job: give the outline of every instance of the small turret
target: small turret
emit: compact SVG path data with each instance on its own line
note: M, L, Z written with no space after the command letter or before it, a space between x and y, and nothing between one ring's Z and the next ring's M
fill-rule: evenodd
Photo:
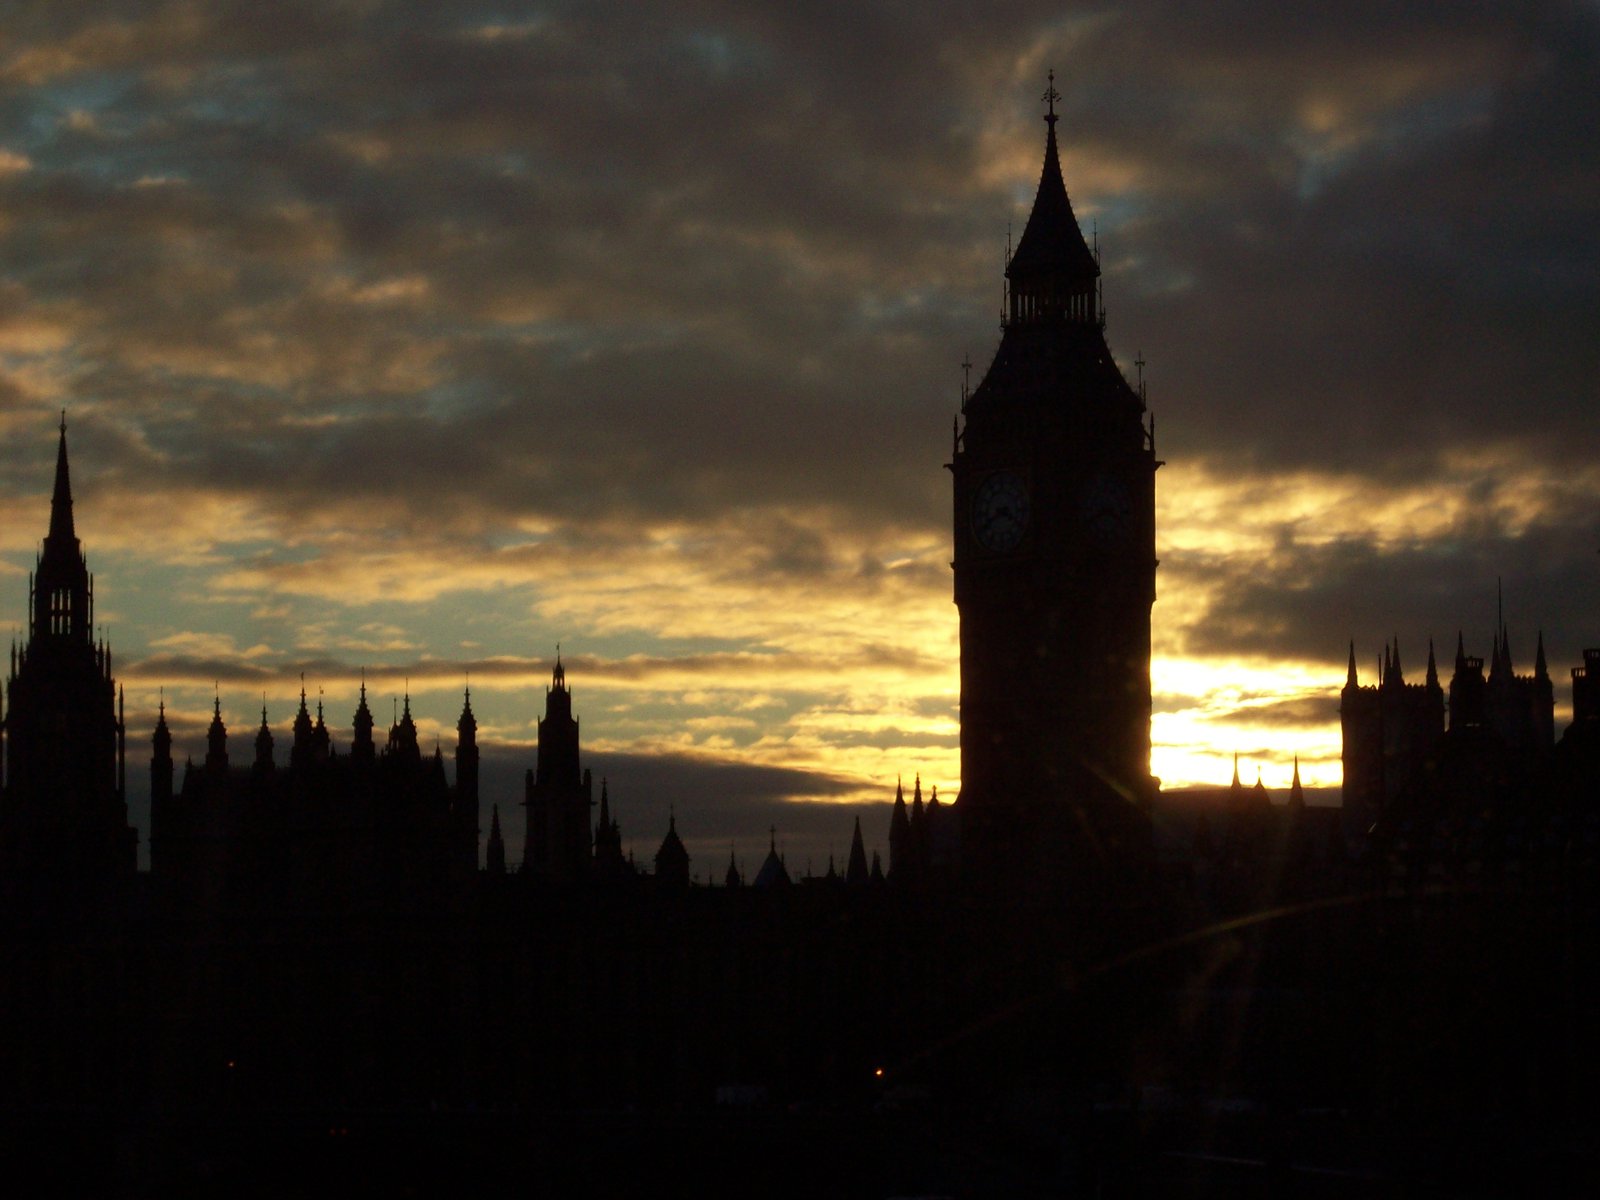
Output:
M655 875L658 886L676 889L687 888L690 880L689 868L690 858L675 828L675 812L669 815L669 828L655 856Z
M312 751L314 761L323 762L330 758L331 748L330 733L324 719L324 707L319 688L319 699L312 734Z
M360 687L358 707L353 718L353 735L351 749L351 757L357 764L371 764L375 757L375 746L373 736L374 721L368 705L364 677ZM302 691L302 709L304 699Z
M265 697L263 697L262 719L256 735L254 770L262 774L270 772L274 769L274 740L269 725Z
M759 889L767 889L790 886L791 880L785 865L777 850L774 825L771 831L771 841L769 851L753 882L753 887Z
M301 769L309 765L315 756L315 734L313 722L308 707L303 675L299 706L292 725L292 737L290 757L291 768Z
M859 814L855 819L854 829L845 878L846 884L857 885L866 884L869 874Z
M207 753L204 766L208 771L217 772L227 771L228 759L226 744L226 728L220 715L220 696L214 698L214 715L207 734Z
M172 738L164 715L164 695L158 704L158 720L153 733L152 742L151 783L153 808L163 802L171 799L172 793L174 765L171 752Z
M506 872L506 862L505 849L498 812L498 805L494 804L492 811L491 825L486 848L486 863L488 872L492 875L503 876Z
M903 875L909 871L911 859L911 843L909 817L903 790L903 778L897 784L889 832L890 876Z

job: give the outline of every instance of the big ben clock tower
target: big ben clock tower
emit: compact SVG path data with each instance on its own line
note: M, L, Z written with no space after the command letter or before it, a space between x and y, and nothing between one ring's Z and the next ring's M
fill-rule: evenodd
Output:
M961 654L962 860L970 874L1013 883L1055 876L1074 888L1094 885L1146 856L1149 807L1155 786L1150 774L1150 628L1155 586L1154 477L1158 465L1142 396L1125 381L1106 344L1097 262L1074 218L1058 159L1052 72L1043 169L1031 215L1006 269L1007 303L1000 345L982 382L965 399L953 456L955 601L959 609Z

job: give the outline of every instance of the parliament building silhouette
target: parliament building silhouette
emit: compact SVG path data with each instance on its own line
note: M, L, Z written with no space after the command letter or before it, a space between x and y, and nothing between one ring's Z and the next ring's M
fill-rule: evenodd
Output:
M1332 1165L1402 1180L1410 1160L1348 1114L1403 1113L1422 1132L1489 1114L1591 1114L1596 1035L1575 997L1591 994L1600 806L1600 651L1574 673L1574 726L1554 743L1553 687L1540 643L1534 675L1516 676L1503 623L1489 669L1458 646L1447 705L1431 650L1424 684L1404 681L1398 644L1385 648L1377 684L1359 684L1353 646L1343 699L1345 810L1308 809L1298 779L1282 806L1233 779L1196 823L1158 828L1159 783L1149 775L1151 611L1156 595L1154 423L1107 348L1098 259L1075 220L1059 164L1052 85L1039 192L1006 273L1004 330L988 372L964 399L951 450L955 600L960 617L962 793L954 803L896 792L883 864L856 823L843 873L794 881L776 845L748 880L731 860L718 886L695 886L674 815L647 871L626 859L611 797L584 766L572 691L558 656L521 797L480 797L478 729L467 692L449 752L421 747L409 701L382 734L361 686L347 734L301 693L289 737L226 730L217 700L202 762L175 762L164 706L150 738L149 871L140 873L126 799L129 737L110 647L94 640L94 586L74 522L65 419L60 431L50 522L31 582L27 634L7 682L0 812L0 1100L17 1141L98 1145L96 1130L133 1130L153 1146L146 1180L191 1164L184 1131L204 1126L264 1179L277 1152L382 1127L384 1170L415 1163L416 1142L476 1156L490 1179L527 1179L522 1147L538 1146L545 1182L582 1167L593 1181L660 1184L668 1162L771 1145L799 1153L795 1186L830 1180L810 1138L838 1137L832 1194L881 1194L963 1178L951 1146L988 1159L992 1181L1045 1179L1133 1194L1180 1179L1225 1195L1232 1160L1282 1166L1283 1139L1338 1111ZM665 1136L637 1113L714 1114ZM1551 981L1560 995L1535 1005L1524 989Z

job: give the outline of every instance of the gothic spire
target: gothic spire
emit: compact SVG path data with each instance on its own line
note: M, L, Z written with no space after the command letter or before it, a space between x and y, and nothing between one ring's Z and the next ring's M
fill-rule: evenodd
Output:
M848 884L863 884L868 881L869 873L859 815L855 819L854 829L845 878Z
M486 863L489 873L496 875L504 875L506 870L505 847L496 803L492 808L491 826L486 849Z
M1346 687L1358 687L1358 682L1356 660L1353 638L1350 643Z
M266 770L271 768L273 764L274 739L269 727L267 707L263 696L262 719L255 740L256 757L255 765L258 770Z
M206 767L215 770L225 770L228 764L228 758L226 748L226 728L220 715L220 694L214 697L214 712L213 719L208 729L207 740L208 750L206 758Z
M1078 225L1067 193L1059 161L1054 104L1060 98L1050 72L1049 85L1042 98L1046 105L1047 140L1043 167L1032 210L1005 273L1010 285L1010 322L1033 322L1051 319L1097 324L1099 317L1094 293L1101 270Z
M48 539L70 547L76 542L68 461L65 414L63 409L59 431L58 452L51 506L51 515Z
M1426 683L1430 688L1438 687L1439 683L1434 645L1430 636L1426 675Z

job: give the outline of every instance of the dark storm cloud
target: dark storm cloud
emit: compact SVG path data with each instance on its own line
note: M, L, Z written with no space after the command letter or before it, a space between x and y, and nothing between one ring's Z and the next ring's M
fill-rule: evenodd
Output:
M1449 448L1516 439L1553 460L1579 461L1592 456L1599 342L1592 334L1600 283L1600 234L1591 216L1600 202L1600 98L1591 84L1600 63L1600 16L1590 4L1524 6L1326 6L1204 12L1203 22L1156 14L1104 31L1093 70L1126 105L1092 92L1077 103L1090 145L1136 163L1149 183L1126 230L1112 224L1110 259L1134 260L1112 283L1127 319L1118 336L1147 347L1171 450L1244 461L1266 469L1309 464L1378 473L1438 472Z
M218 486L271 490L288 504L340 492L435 509L472 463L474 503L498 511L703 513L743 496L785 502L812 495L928 523L940 518L938 411L953 408L958 350L986 353L1001 225L1016 215L998 181L981 188L981 121L1005 88L1020 151L1039 137L1012 75L1030 55L1061 67L1066 150L1126 165L1134 182L1125 196L1073 182L1081 206L1102 208L1115 343L1148 350L1171 453L1382 469L1425 465L1442 446L1521 434L1553 453L1570 453L1595 388L1596 231L1594 10L1563 5L1392 12L1389 7L1135 6L1063 15L1053 6L1018 6L978 21L966 5L849 10L750 11L742 6L557 7L526 16L464 5L290 5L264 23L253 6L102 7L36 14L16 30L5 109L35 167L9 179L13 273L33 302L70 304L81 389L145 423L153 445ZM332 412L345 424L313 435L295 422Z
M1196 654L1263 653L1325 661L1341 681L1351 639L1356 643L1358 668L1366 681L1383 646L1398 636L1407 669L1421 673L1431 638L1444 671L1453 657L1458 632L1465 634L1467 653L1488 656L1497 613L1497 588L1503 588L1505 617L1521 667L1531 667L1536 636L1542 633L1552 670L1562 675L1597 638L1593 600L1596 570L1592 559L1600 539L1600 522L1586 514L1572 525L1542 525L1513 536L1504 530L1483 529L1392 548L1354 539L1278 548L1270 572L1245 558L1192 565L1192 570L1218 587L1204 620L1188 630L1185 649ZM1165 565L1178 573L1187 569L1181 560Z

